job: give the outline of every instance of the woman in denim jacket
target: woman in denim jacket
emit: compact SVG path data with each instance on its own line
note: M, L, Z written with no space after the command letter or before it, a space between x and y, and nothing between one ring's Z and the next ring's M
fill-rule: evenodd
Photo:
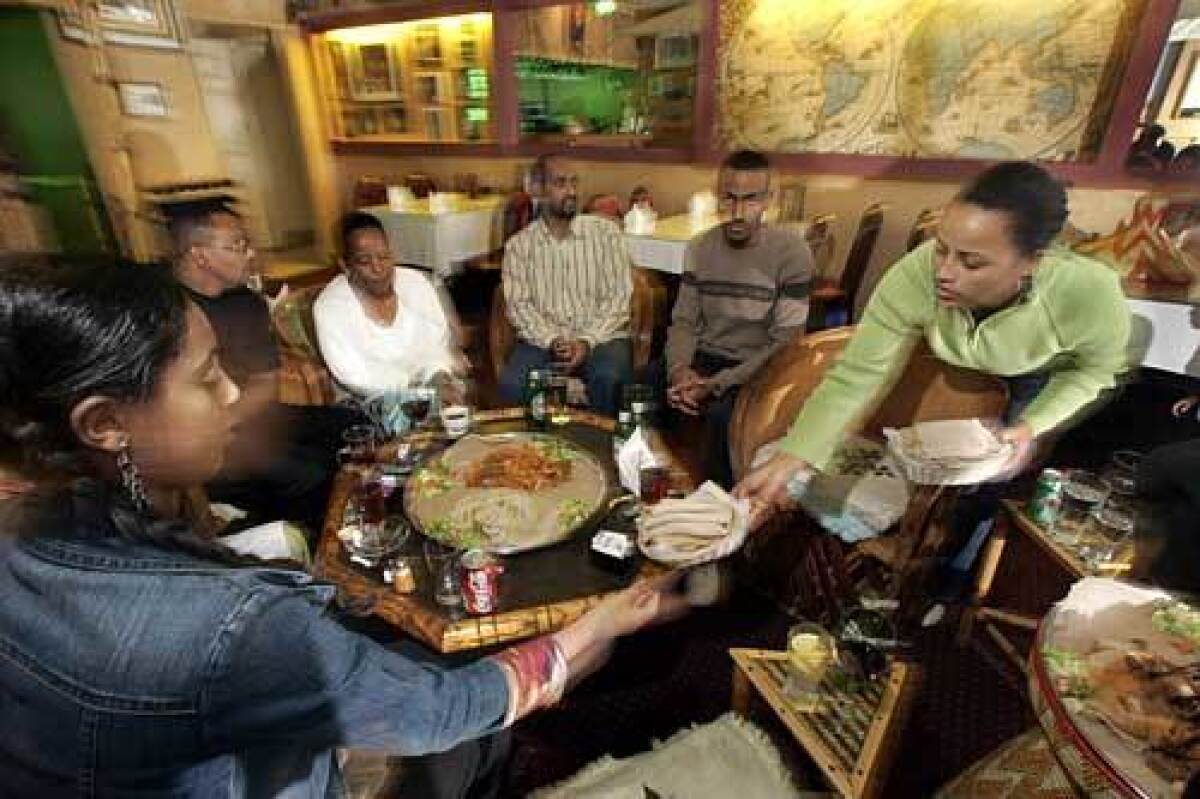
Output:
M18 796L341 796L334 747L371 748L412 756L440 752L508 727L521 717L558 700L567 684L600 665L615 638L682 611L682 602L665 581L640 583L612 597L565 630L459 668L444 669L399 655L345 629L332 617L333 588L292 567L235 555L189 527L186 494L216 473L233 432L228 411L239 394L220 367L212 332L204 316L166 274L147 267L91 267L87 269L9 269L0 275L0 473L14 472L35 485L22 499L4 501L0 557L0 768L1 793Z

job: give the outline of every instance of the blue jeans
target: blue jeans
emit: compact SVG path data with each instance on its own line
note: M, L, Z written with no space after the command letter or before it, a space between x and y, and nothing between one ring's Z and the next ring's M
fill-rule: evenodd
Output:
M589 401L592 409L607 416L615 416L619 403L620 386L633 380L632 349L629 339L621 338L598 345L590 350L580 372L587 385ZM524 342L518 342L499 378L499 389L501 397L507 404L520 405L524 400L524 391L527 373L533 369L546 368L553 360L549 351Z

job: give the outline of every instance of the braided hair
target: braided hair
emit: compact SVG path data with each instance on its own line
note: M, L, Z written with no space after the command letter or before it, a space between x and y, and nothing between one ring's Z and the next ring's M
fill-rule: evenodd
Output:
M119 486L101 476L70 425L70 414L79 402L91 396L105 396L122 403L150 402L168 366L180 355L186 333L189 299L180 285L162 267L115 263L50 265L32 262L15 264L0 271L0 469L9 469L34 482L38 487L23 498L6 503L4 527L21 535L96 538L115 537L144 542L230 566L265 565L261 559L239 555L200 533L185 520L161 518L151 510L140 510Z

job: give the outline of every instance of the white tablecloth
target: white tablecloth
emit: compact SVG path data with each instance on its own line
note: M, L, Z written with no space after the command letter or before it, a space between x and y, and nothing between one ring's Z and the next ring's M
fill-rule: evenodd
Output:
M395 212L385 205L368 207L363 210L379 218L385 228L397 264L414 265L429 269L439 277L444 278L461 270L461 262L499 250L502 245L502 197L460 201L453 210L442 213L430 213L427 200L412 201L404 212Z

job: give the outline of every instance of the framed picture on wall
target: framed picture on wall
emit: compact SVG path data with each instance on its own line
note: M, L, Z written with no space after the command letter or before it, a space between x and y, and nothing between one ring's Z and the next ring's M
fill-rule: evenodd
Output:
M436 24L421 24L416 27L414 40L417 60L424 65L439 65L442 61L442 54L440 32L440 26Z
M399 100L402 96L399 71L393 51L390 45L384 43L360 44L355 50L355 56L352 60L349 80L351 97L356 100Z
M441 73L429 72L427 73L418 73L415 78L418 99L421 103L435 105L449 102L448 94L445 83L445 76Z
M408 132L407 115L404 106L390 106L383 109L383 121L382 132L386 134L400 134Z
M655 41L655 69L671 69L691 67L696 63L696 37L686 34L684 35L658 36Z
M168 114L167 99L163 88L160 84L151 82L119 82L117 86L122 112L125 116L160 118L166 118Z
M445 140L449 132L450 120L445 109L437 108L425 108L423 112L426 139L434 141Z
M180 47L179 33L170 0L98 0L95 11L96 17L95 24L99 26L104 40L116 44L174 49ZM91 21L86 19L78 10L59 10L60 27L64 37L79 40L86 40Z

